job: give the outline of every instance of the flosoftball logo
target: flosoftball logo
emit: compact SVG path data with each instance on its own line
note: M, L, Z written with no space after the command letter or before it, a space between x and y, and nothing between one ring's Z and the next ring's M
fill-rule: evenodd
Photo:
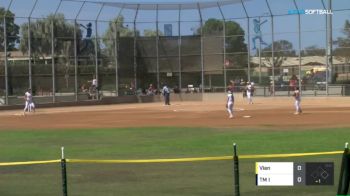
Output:
M288 14L298 14L315 15L333 15L333 14L332 10L318 9L301 9L299 10L288 10Z

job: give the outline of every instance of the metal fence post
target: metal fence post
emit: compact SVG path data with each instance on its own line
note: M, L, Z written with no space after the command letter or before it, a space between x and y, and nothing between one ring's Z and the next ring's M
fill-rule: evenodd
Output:
M135 15L133 22L134 28L133 27L134 33L134 46L133 44L134 60L133 58L134 62L134 92L136 95L136 90L137 90L139 86L138 83L138 77L137 79L138 74L137 73L138 69L137 56L138 58L137 47L137 37L138 37L137 33L136 22L139 10L140 5L138 4L137 3L137 7Z
M67 185L67 180L66 163L66 159L64 157L64 147L61 147L61 164L62 180L62 186L63 196L68 196Z
M239 177L239 162L237 152L237 147L236 143L233 144L234 150L233 160L234 162L234 195L236 196L240 196Z
M224 80L224 86L226 92L227 86L227 78L226 61L226 57L227 59L226 54L226 19L224 15L221 7L218 1L217 4L217 5L221 15L223 24L223 36L222 34L223 38L223 64Z
M247 19L247 61L248 65L247 69L248 69L247 77L248 81L251 81L251 72L250 74L251 70L250 57L251 56L250 51L250 18L248 14L248 12L243 2L243 0L240 1L245 14ZM261 83L260 78L259 76L259 83L259 84ZM260 69L259 75L260 76L261 75L261 71ZM260 53L260 48L259 51ZM260 57L259 58L260 60Z
M115 29L115 34L114 32L115 36L114 41L115 50L114 54L115 60L115 82L116 82L115 84L116 96L119 96L119 81L118 72L118 68L119 60L118 62L119 55L118 50L119 52L119 42L120 34L117 27L117 23L118 22L114 23Z
M101 80L99 80L99 63L100 49L101 51L100 44L101 38L99 38L98 29L98 21L101 13L103 9L105 4L103 2L101 6L97 16L96 15L95 24L95 33L96 31L95 38L95 68L97 84L96 91L96 96L97 100L100 100L103 95L102 88ZM100 94L101 92L101 96ZM102 65L102 62L101 63Z
M52 102L55 103L56 101L56 94L55 96L56 91L56 87L55 66L55 34L54 27L55 17L54 19L51 23L51 57L52 65L51 63L52 79Z
M199 13L200 21L200 39L201 55L201 87L200 85L202 95L202 97L205 92L205 85L204 83L205 81L204 76L205 78L204 67L204 49L203 30L203 21L202 14L201 10L200 5L201 4L197 3L197 8Z
M28 75L29 77L28 76L29 85L30 86L26 87L32 90L35 90L33 89L32 88L32 58L31 41L31 19L29 16L28 21L28 30L27 34L28 38L28 57L29 55L28 62Z
M75 97L75 101L78 101L78 56L78 48L77 31L77 21L75 18L74 23L74 44L73 42L74 46L74 87Z
M158 19L159 21L158 14L159 14L158 9L158 3L156 6L156 37L155 41L156 53L156 68L157 76L156 74L157 82L157 91L161 88L160 85L160 75L159 58L159 23Z
M350 158L348 144L346 142L344 152L342 158L341 168L339 177L339 181L337 195L347 195L349 190L350 174L349 176L350 164Z
M327 58L328 65L327 69L328 77L326 82L327 88L327 96L329 93L329 82L333 83L332 82L332 78L335 72L334 73L333 66L333 45L332 24L332 16L331 14L327 14L326 16L328 20L327 30L328 34L327 40L328 46L327 50L328 56L328 60ZM330 0L328 0L328 9L331 10L332 10L332 1Z
M99 58L99 45L98 34L98 30L97 26L98 24L96 19L95 22L95 53L95 79L97 80L96 93L95 91L96 97L97 101L98 100L100 99L99 92L100 94L99 90L102 87L101 82L99 79L99 70L98 66L99 62L98 56Z
M34 91L32 82L33 84L32 67L32 48L31 44L32 45L31 41L32 37L31 28L31 17L34 10L37 4L38 0L36 0L30 12L28 19L28 52L29 59L28 61L29 85L29 90L30 88L32 92Z
M182 65L181 61L182 59L181 54L182 56L181 47L182 42L181 33L181 4L179 5L178 22L177 20L178 24L178 64L179 80L179 88L181 93L182 87L182 71L181 66L182 68L181 64Z
M5 103L6 105L10 104L8 102L9 89L8 82L8 64L7 57L8 59L7 52L7 34L6 17L6 13L3 19L4 25L3 24L4 40L4 62L5 74L4 72L5 78Z
M268 0L266 0L266 4L268 8L270 14L271 20L271 36L272 40L271 47L271 51L272 65L271 64L272 71L272 82L273 80L272 87L272 95L275 96L275 66L274 45L274 40L275 42L274 35L274 17L269 4Z

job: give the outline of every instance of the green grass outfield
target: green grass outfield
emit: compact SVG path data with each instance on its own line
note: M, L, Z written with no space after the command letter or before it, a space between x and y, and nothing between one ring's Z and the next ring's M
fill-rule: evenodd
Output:
M87 129L63 130L0 130L0 162L43 160L60 159L60 146L65 146L65 152L66 158L75 159L142 159L192 157L217 156L232 155L232 142L237 142L239 154L262 154L332 151L343 150L343 146L346 141L350 141L350 128L271 131L267 129L220 129L198 128L164 128ZM68 189L69 195L181 195L233 195L232 161L207 161L203 162L171 163L125 164L96 164L68 163L67 169L68 175ZM325 196L336 195L341 155L329 155L325 156L291 158L240 160L241 192L243 196L259 195L266 196L292 196L296 195ZM293 161L298 162L331 161L335 162L335 186L287 187L255 187L254 161ZM0 167L0 195L61 195L61 176L59 163L52 164L21 166L6 166Z

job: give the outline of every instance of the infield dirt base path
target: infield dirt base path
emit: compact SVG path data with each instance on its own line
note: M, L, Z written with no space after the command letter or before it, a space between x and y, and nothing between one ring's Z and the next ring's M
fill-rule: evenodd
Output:
M300 115L294 115L294 103L292 98L256 98L254 104L249 105L243 100L238 100L235 104L234 119L229 119L226 111L224 102L178 102L174 103L170 106L163 106L162 103L116 105L98 106L74 107L37 109L37 113L23 116L21 110L5 111L0 112L0 130L17 129L52 129L75 128L138 127L157 127L161 126L182 127L211 127L215 128L244 127L255 127L276 129L281 128L295 129L306 128L335 127L350 127L350 98L344 98L305 98L302 102L302 106L304 113Z

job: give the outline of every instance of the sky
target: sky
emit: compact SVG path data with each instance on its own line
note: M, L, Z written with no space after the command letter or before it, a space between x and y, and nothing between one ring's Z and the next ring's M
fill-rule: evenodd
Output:
M66 18L73 19L77 18L78 22L85 24L98 18L99 20L97 27L98 34L103 34L108 27L108 22L119 15L120 8L114 7L103 7L99 16L98 14L102 5L91 3L85 3L78 16L77 15L82 5L82 2L72 2L64 0L56 12L65 14ZM16 14L16 23L20 25L27 22L28 18L20 18L29 16L32 11L32 18L41 18L55 12L59 4L60 0L13 0L10 10ZM326 36L325 27L326 15L301 15L302 41L302 48L314 45L321 48L325 48L326 44L325 38ZM295 49L298 48L298 15L288 15L286 16L276 16L273 21L275 34L274 39L277 40L285 39L293 43ZM350 4L350 0L333 0L333 37L336 38L343 35L341 32L346 19L350 20ZM249 21L251 38L254 36L254 30L253 21L254 17L269 15L269 10L265 0L247 0L244 4L249 16L252 17ZM181 13L181 23L180 30L182 35L191 35L200 26L198 10L183 10ZM245 18L246 14L241 3L221 7L225 18L237 22L247 33L248 29L248 20ZM168 24L172 25L173 35L178 36L178 10L168 11L159 11L158 19L159 21L159 29L164 31L164 25ZM136 27L141 33L146 29L156 29L156 15L154 11L139 11L137 17L137 23ZM295 6L292 0L268 0L271 9L274 15L287 15L289 10L296 10ZM136 3L152 3L175 2L182 3L199 2L191 0L173 0L169 1L153 0L89 0L96 2L113 2ZM299 9L323 9L322 0L295 0ZM272 21L269 16L266 23L261 26L262 36L266 43L272 43L271 29ZM201 9L204 22L210 18L223 18L218 7L207 9ZM125 9L121 11L129 28L133 28L133 22L135 15L135 10ZM0 0L0 7L8 7L11 0ZM200 2L214 2L210 0L200 0ZM349 9L342 11L334 11L340 9ZM325 4L329 0L323 0ZM35 9L32 10L36 1Z

